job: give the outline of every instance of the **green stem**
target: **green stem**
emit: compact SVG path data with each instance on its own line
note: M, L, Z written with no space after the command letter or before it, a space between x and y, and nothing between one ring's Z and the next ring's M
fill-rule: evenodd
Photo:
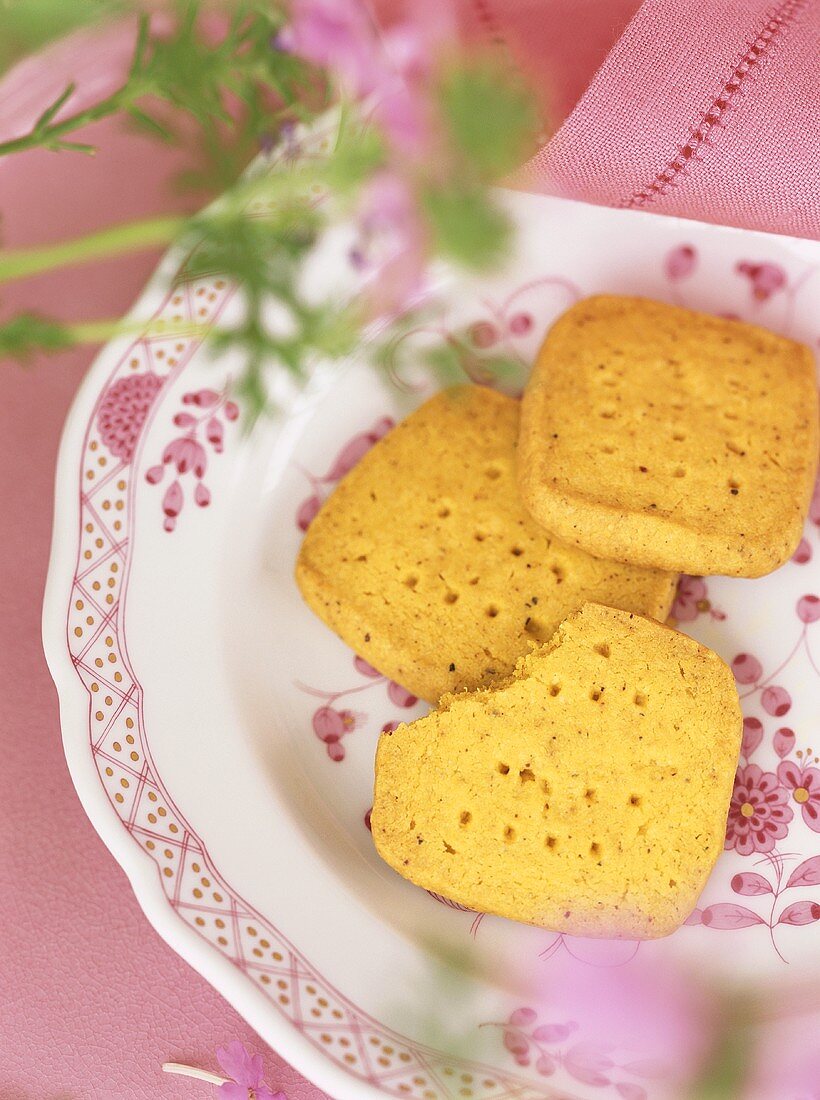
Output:
M113 318L93 321L69 323L65 327L65 333L75 345L106 343L115 337L132 334L137 334L149 337L166 337L183 336L187 338L200 337L219 331L211 325L192 322L171 323L156 321L148 324L144 321L127 322L120 319Z
M83 237L35 248L0 251L0 284L33 275L56 268L153 248L168 244L176 238L187 223L185 216L171 216L158 217L112 226Z
M130 85L120 89L103 100L56 123L45 127L36 123L29 132L16 138L0 143L0 156L24 151L32 148L45 146L53 151L60 151L63 136L89 124L98 121L115 113L134 98L134 90Z

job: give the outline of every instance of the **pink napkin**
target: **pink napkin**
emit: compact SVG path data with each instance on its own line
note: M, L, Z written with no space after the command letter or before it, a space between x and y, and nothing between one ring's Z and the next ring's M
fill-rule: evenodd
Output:
M511 55L533 80L555 134L516 177L516 185L607 205L645 210L805 237L820 238L820 6L815 0L647 0L639 8L636 0L458 0L457 11L466 37ZM375 0L379 16L386 21L412 9L388 0Z

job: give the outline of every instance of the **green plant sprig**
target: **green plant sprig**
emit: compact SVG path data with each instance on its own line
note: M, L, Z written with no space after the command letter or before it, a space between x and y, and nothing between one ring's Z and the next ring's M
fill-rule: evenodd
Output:
M154 35L148 17L140 14L132 64L122 86L94 105L73 114L64 114L75 90L71 84L43 111L29 133L0 144L0 155L39 147L58 152L94 150L71 136L88 123L119 113L159 141L186 141L180 117L194 122L202 165L184 177L186 187L208 184L223 191L219 202L190 218L169 215L112 226L78 239L27 249L0 251L0 284L65 266L172 244L189 255L185 277L217 273L240 286L244 302L243 319L232 327L216 326L207 333L212 349L239 351L246 367L237 384L254 415L267 405L266 371L276 365L298 376L316 355L334 358L348 354L361 334L364 321L353 302L307 302L300 291L303 265L329 221L352 210L366 182L389 161L380 132L342 104L335 146L329 155L305 161L286 157L242 175L246 162L259 147L276 143L286 124L315 125L332 98L328 75L272 45L287 16L284 0L244 0L230 5L227 27L215 44L202 34L198 18L205 0L177 0L176 21L165 36ZM500 80L484 61L446 71L438 89L448 170L440 180L417 174L412 178L436 253L467 267L489 266L503 254L510 228L487 190L488 179L520 156L532 121L522 90ZM0 325L0 354L20 359L130 332L130 321L63 322L27 313ZM282 332L272 332L265 319L271 301L289 320ZM477 129L471 115L471 94L488 124ZM488 159L487 145L503 149ZM327 197L317 204L316 191Z

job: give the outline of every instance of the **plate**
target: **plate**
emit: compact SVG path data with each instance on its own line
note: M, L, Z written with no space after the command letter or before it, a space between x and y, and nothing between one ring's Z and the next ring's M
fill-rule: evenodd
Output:
M316 366L306 386L278 385L278 412L246 433L228 387L240 364L229 355L213 360L192 327L239 317L242 293L219 277L191 279L181 256L168 255L133 312L135 320L165 319L175 332L115 341L96 360L68 418L59 461L52 555L44 614L46 652L59 693L65 750L75 785L91 820L127 874L147 917L165 940L221 991L263 1037L304 1074L337 1098L648 1097L664 1092L636 1053L592 1047L548 981L568 957L594 968L693 965L719 985L747 983L760 995L779 987L785 974L815 974L820 951L820 748L815 718L820 698L820 498L793 560L765 580L683 578L673 613L680 627L717 650L734 668L746 713L743 747L724 852L688 925L666 940L643 944L576 939L476 914L408 885L376 858L368 828L374 747L383 727L422 714L422 705L344 646L301 604L292 570L304 530L337 481L394 423L433 391L436 382L418 368L418 345L445 338L470 377L480 378L487 357L502 352L526 369L549 321L579 297L601 291L642 294L753 321L817 346L818 244L539 196L502 193L518 229L514 260L492 279L465 280L442 274L442 305L427 325L402 337L387 372L372 367L365 352L341 367ZM353 279L339 249L323 272L342 286Z

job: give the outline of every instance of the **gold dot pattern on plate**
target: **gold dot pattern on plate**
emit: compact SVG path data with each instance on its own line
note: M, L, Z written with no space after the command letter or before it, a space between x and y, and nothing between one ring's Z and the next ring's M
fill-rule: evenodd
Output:
M372 1021L324 981L270 924L255 913L224 882L197 837L190 832L150 766L143 740L139 690L120 644L120 599L127 579L132 482L140 474L131 468L140 425L130 436L126 417L136 412L118 408L107 422L96 415L89 428L80 480L81 513L76 574L68 614L68 643L75 667L90 696L89 736L98 774L113 807L145 855L155 864L162 889L182 921L240 968L323 1054L361 1080L380 1083L385 1093L414 1100L454 1100L459 1096L490 1097L502 1086L523 1099L537 1095L516 1074L499 1073L498 1080L468 1085L460 1075L475 1071L468 1062L454 1066L429 1048L418 1052L413 1043L390 1031L374 1031ZM155 319L174 324L176 330L147 340L137 340L108 380L106 393L120 380L152 374L162 380L173 370L182 368L196 345L180 328L214 318L234 289L222 278L186 280L184 276Z

